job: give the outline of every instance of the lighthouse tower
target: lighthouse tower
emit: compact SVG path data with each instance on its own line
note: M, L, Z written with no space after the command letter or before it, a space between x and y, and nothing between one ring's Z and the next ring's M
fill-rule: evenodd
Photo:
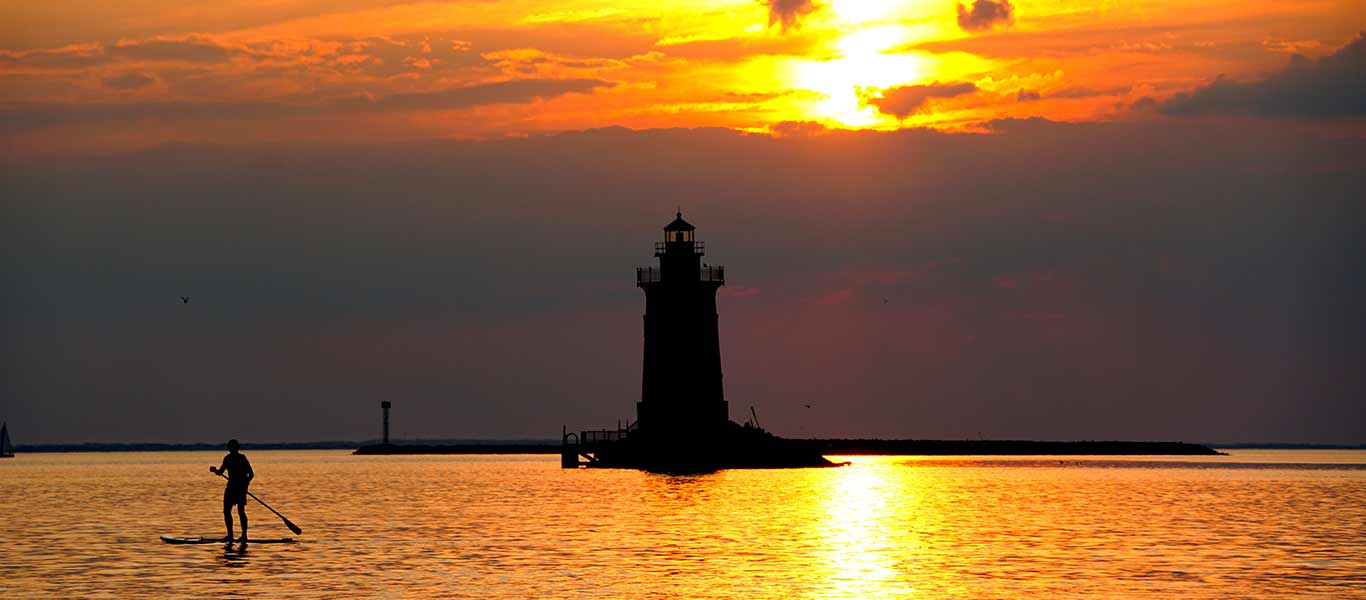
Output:
M729 422L728 407L723 394L716 300L716 292L724 283L724 267L703 265L704 245L695 239L695 227L682 219L681 212L664 229L664 241L655 243L655 254L660 266L637 268L637 284L645 293L643 378L641 399L637 406L637 429L643 436L656 441L694 438L720 432Z
M637 404L637 420L632 426L610 430L561 431L561 465L565 468L636 468L654 472L695 473L734 468L787 468L836 466L821 455L819 448L780 438L752 424L741 425L730 421L723 391L716 296L724 281L724 267L703 264L704 245L695 239L695 228L683 219L680 211L664 229L664 240L654 245L658 266L637 268L637 285L645 292L644 345L641 399Z

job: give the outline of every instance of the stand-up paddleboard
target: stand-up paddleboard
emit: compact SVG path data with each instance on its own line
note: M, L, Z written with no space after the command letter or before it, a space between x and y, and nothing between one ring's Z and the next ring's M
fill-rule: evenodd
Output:
M160 539L164 542L172 544L209 544L242 543L236 539L229 541L220 536L216 537L210 536L181 536L161 535ZM286 537L284 538L248 538L246 544L281 544L296 543L293 538Z

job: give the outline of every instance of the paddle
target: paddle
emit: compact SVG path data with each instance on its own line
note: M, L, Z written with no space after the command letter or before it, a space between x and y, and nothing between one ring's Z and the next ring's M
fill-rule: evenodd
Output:
M283 515L274 509L255 495L248 491L247 495L275 514L277 516L282 519L287 528L297 535L302 535L302 529L296 525ZM216 473L221 477L227 480L227 476L220 472Z

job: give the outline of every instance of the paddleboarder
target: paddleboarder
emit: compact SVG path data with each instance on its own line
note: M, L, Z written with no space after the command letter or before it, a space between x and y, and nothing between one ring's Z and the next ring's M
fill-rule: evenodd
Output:
M241 525L241 542L247 542L248 520L245 511L248 487L255 474L247 458L239 452L240 446L238 440L232 439L227 442L228 453L219 467L210 466L210 471L217 475L226 473L227 481L223 501L223 511L227 534L223 541L231 541L233 537L233 524L232 509L234 505L237 507Z

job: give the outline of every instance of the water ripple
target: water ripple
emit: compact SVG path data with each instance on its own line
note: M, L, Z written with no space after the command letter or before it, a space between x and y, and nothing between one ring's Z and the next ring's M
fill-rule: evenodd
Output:
M281 451L250 453L260 476L252 489L306 530L298 545L169 546L156 539L160 533L220 535L221 482L205 474L214 453L154 453L30 455L0 463L0 510L11 536L0 554L0 590L6 598L250 597L507 598L572 596L624 598L1091 598L1366 598L1366 453L1308 454L1285 451L1193 459L1090 457L947 458L855 457L850 467L824 470L732 471L685 478L623 471L560 470L554 457L353 457L339 452ZM252 505L251 533L259 538L290 535L272 514Z

